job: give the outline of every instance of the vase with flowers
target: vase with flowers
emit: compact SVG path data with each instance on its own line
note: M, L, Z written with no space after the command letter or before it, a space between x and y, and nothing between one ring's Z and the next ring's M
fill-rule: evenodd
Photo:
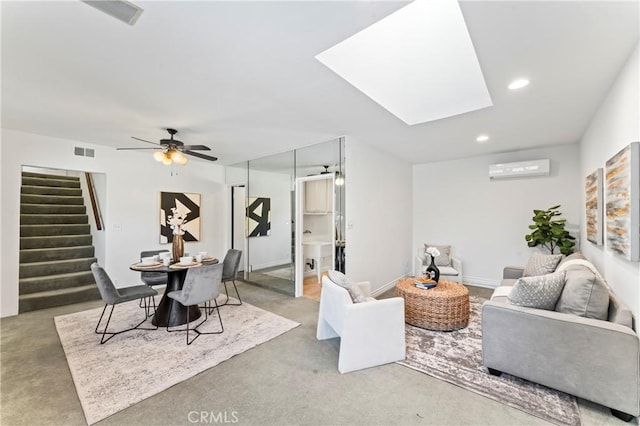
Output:
M427 277L433 279L437 283L439 279L440 273L439 269L436 264L435 258L440 255L440 251L435 247L428 247L425 252L425 253L429 255L430 259L430 263L427 267L425 273Z
M184 241L183 236L185 232L184 226L187 222L186 218L186 214L180 213L176 207L171 208L172 214L167 216L167 222L173 231L172 248L172 256L174 261L178 261L184 254Z

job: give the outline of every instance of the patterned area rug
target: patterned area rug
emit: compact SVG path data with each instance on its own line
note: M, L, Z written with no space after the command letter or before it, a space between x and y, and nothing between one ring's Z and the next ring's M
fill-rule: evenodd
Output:
M55 317L55 323L87 422L92 424L187 379L232 357L280 335L298 326L298 323L243 302L241 306L225 306L220 309L224 326L224 333L217 335L203 335L188 347L185 342L185 332L168 333L165 328L150 331L137 330L117 335L103 345L99 343L101 337L93 332L103 308ZM137 301L116 306L112 320L113 329L128 328L141 320L144 314ZM217 331L220 326L216 312L199 330L204 331ZM142 327L151 328L147 321Z
M558 425L579 426L581 422L576 397L506 374L497 377L490 375L482 363L481 308L485 299L471 296L470 301L470 317L469 326L461 330L450 332L429 331L406 324L407 355L405 360L398 363L487 397Z

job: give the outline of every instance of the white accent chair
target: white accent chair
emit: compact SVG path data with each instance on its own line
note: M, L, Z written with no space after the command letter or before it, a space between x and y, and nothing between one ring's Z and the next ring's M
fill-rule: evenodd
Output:
M354 303L347 289L336 284L327 277L323 276L317 331L317 339L322 340L340 337L340 343L338 369L343 374L349 372L405 359L406 344L405 339L404 306L404 299L399 297L377 300L370 297L370 282L356 283L367 297L368 302Z
M447 266L437 266L440 271L440 279L462 283L463 279L462 264L461 260L451 255L451 264ZM424 248L419 248L415 260L414 276L423 276L428 264L428 262L424 253Z

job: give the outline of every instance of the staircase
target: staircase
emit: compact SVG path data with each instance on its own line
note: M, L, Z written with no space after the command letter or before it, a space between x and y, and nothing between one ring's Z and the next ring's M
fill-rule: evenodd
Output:
M22 172L20 224L19 313L71 304L100 298L90 267L96 260L79 177L51 175L28 172Z

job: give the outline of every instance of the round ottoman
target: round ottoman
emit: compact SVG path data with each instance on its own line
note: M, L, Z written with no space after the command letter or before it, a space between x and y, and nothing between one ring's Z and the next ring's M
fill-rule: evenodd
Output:
M406 278L398 281L396 285L396 294L405 299L405 322L414 326L431 330L450 331L461 329L468 325L469 315L469 290L461 284L440 279L436 287L427 290L414 286L415 278Z

